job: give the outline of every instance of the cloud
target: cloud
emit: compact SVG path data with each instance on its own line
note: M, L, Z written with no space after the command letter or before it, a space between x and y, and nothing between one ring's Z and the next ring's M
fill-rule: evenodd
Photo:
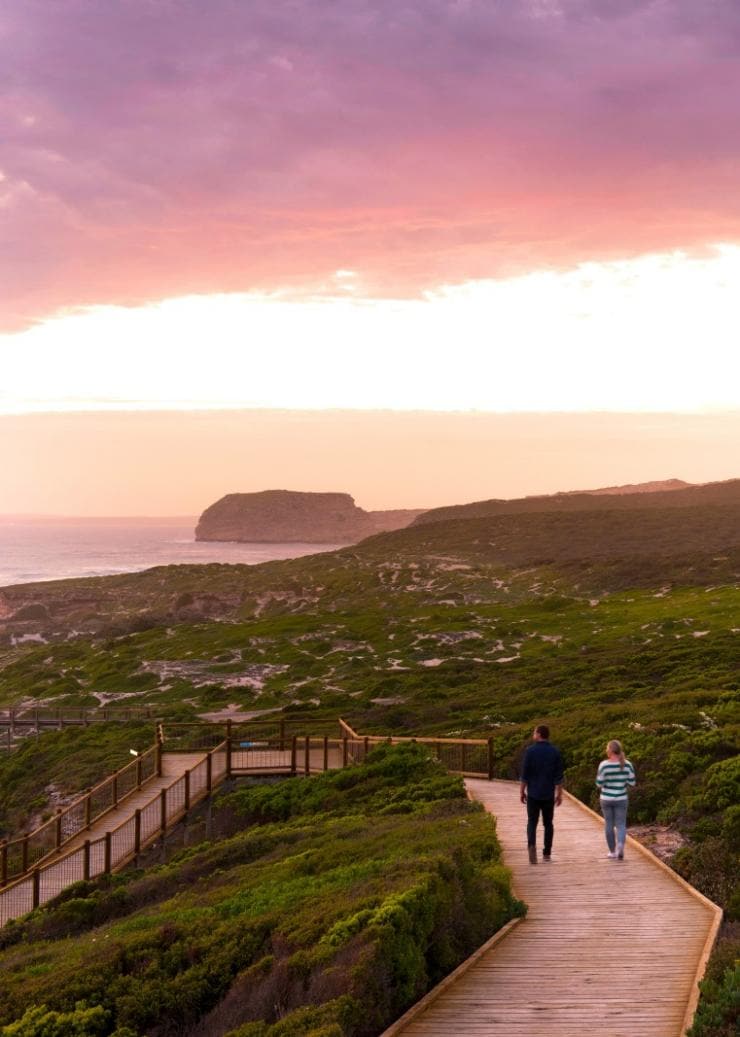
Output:
M740 11L732 0L697 6L688 0L634 0L616 5L602 0L342 0L208 0L22 0L0 0L0 171L0 278L5 287L1 315L5 327L18 327L62 306L140 302L181 294L278 289L319 293L340 269L356 270L358 291L405 296L438 284L599 259L740 238L737 119L740 102Z

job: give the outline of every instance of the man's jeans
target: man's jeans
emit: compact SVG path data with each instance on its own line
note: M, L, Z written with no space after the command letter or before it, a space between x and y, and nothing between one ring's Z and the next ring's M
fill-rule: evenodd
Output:
M527 832L527 842L529 847L536 846L536 831L540 813L542 814L542 818L544 830L544 846L543 851L547 856L551 851L553 840L553 817L555 804L554 799L544 800L527 796L527 813L528 817Z
M610 852L614 852L619 848L623 848L626 836L626 823L628 804L628 799L612 801L601 799L600 803L605 822L605 835ZM615 838L615 828L616 830L616 841Z

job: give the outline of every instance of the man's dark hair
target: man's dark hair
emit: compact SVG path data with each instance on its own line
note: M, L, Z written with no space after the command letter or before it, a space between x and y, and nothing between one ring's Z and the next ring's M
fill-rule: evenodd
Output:
M545 724L541 724L535 728L536 732L541 738L545 739L549 739L550 733L549 726Z

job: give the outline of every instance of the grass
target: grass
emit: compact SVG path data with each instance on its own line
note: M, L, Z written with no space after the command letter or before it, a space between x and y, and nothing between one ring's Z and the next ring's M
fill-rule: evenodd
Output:
M223 838L188 850L165 866L69 888L58 900L0 932L0 1035L14 1033L19 1020L68 1017L82 1033L159 1035L192 1032L216 1034L368 1035L376 1033L523 907L512 896L490 816L466 799L461 782L446 775L418 746L377 749L363 766L305 781L293 779L275 786L244 788L221 798L216 811Z
M594 803L593 774L607 738L620 737L638 770L638 785L630 819L671 825L687 840L673 865L725 908L729 920L740 918L737 884L738 732L740 728L740 513L734 483L708 504L633 508L607 501L553 515L537 509L422 525L374 537L341 551L253 567L221 565L162 567L141 574L7 589L3 594L12 607L42 603L49 619L17 626L17 633L36 632L46 644L0 642L0 701L49 700L58 705L94 706L102 694L185 718L232 705L245 710L280 709L284 717L319 726L341 714L362 732L495 738L497 774L515 777L519 755L535 722L548 722L566 759L568 787L587 802ZM29 786L19 799L40 795Z

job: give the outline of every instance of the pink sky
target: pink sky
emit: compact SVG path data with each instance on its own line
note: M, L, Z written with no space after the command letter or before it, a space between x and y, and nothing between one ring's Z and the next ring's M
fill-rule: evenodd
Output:
M740 61L740 6L733 0L561 0L342 0L161 0L0 0L0 283L0 330L17 330L64 307L105 303L138 303L191 293L272 290L321 293L337 269L355 270L363 294L405 297L437 285L678 248L699 252L712 242L740 242Z

